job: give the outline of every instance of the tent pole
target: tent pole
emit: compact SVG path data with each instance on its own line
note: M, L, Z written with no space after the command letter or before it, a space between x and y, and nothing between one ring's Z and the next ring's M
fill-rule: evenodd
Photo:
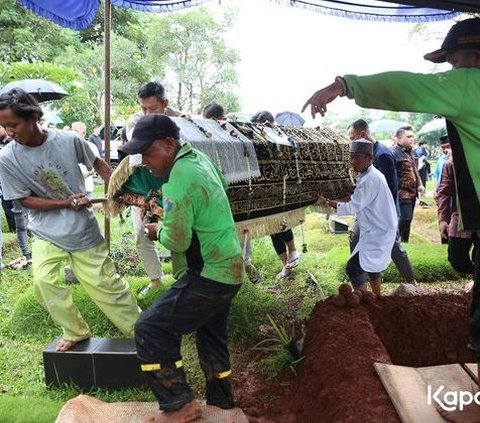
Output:
M111 134L110 130L111 124L111 44L111 0L104 0L104 122L105 160L110 166L110 148ZM105 214L104 223L104 234L108 250L110 250L110 218ZM105 184L105 193L107 193L108 187L108 181Z

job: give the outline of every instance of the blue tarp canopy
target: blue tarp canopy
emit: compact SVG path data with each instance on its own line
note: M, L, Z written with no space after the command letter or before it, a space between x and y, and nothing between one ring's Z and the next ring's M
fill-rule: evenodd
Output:
M480 12L480 0L401 0L401 4L395 1L379 0L272 0L277 3L297 7L302 7L310 10L332 15L355 19L389 21L422 22L454 18L459 12ZM22 4L37 14L65 27L77 30L85 29L92 23L100 4L100 0L17 0ZM161 13L197 6L210 0L111 0L112 5L141 11Z

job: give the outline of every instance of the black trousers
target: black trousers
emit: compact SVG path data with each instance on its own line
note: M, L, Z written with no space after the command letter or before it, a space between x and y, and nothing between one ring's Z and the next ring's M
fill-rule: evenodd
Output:
M15 219L13 211L13 201L11 200L5 200L0 196L1 201L4 212L6 219L9 231L11 232L15 232L16 228Z
M470 306L469 325L470 345L475 350L477 362L480 362L480 250L479 239L475 236L473 239L475 255L474 262L474 282L471 305Z
M470 238L448 237L448 259L453 269L461 273L472 274L474 273L474 263L476 251L475 243L476 236L474 235Z
M214 281L188 273L182 277L160 298L153 303L140 317L135 326L135 338L138 356L142 369L146 372L149 384L157 399L161 410L172 411L178 410L193 399L193 394L186 380L180 349L182 335L195 332L197 350L201 366L206 379L206 394L207 404L213 405L223 408L233 408L234 404L230 381L230 361L228 347L227 320L232 300L241 285L230 285Z
M410 234L410 228L413 217L414 210L416 201L416 198L412 199L399 199L399 204L400 214L398 226L398 231L400 238L402 242L408 243Z
M271 235L271 237L272 243L277 254L278 255L283 254L287 252L287 248L286 243L292 241L294 238L293 233L291 229L288 229L288 230Z

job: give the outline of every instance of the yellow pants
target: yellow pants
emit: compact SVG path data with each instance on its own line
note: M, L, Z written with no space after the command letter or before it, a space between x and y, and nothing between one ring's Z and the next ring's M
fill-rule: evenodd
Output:
M70 262L74 274L89 296L120 331L127 337L133 337L134 325L141 311L127 284L116 272L115 266L109 256L104 242L92 248L76 252L68 252L47 241L36 239L32 245L32 265L35 297L48 311L54 322L63 328L63 338L67 340L78 341L92 336L90 330L74 303L69 288L60 283L66 260Z

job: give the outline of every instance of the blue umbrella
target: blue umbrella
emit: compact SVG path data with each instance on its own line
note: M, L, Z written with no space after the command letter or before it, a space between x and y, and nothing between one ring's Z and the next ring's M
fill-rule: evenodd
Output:
M291 127L303 127L305 120L302 116L297 113L289 112L290 111L286 111L284 112L279 113L275 116L275 120L278 125L286 126Z
M14 81L7 84L0 90L0 94L4 94L12 89L17 88L22 89L36 98L38 102L42 102L60 99L70 94L57 84L47 80L39 79L25 79L18 81Z

